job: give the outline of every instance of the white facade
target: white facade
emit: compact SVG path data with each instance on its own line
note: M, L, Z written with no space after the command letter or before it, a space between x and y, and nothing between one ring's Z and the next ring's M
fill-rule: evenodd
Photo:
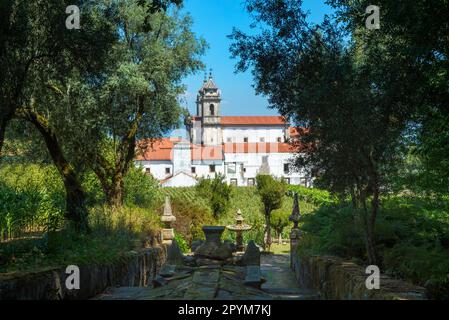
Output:
M262 127L252 126L251 127L245 126L227 126L222 129L223 133L223 143L244 143L246 138L248 143L271 142L286 142L285 132L285 128L277 126L266 126Z
M177 187L194 186L199 178L212 178L219 174L224 175L228 183L240 186L254 185L257 174L261 173L284 179L291 184L300 184L308 187L312 186L312 180L304 170L294 171L291 163L297 153L288 143L290 136L290 127L279 117L227 117L221 116L220 104L221 100L221 94L211 77L203 85L199 92L197 100L197 115L192 117L186 128L189 134L188 140L177 138L162 138L158 144L149 148L144 154L136 159L136 165L142 166L147 173L152 175L161 182L163 186Z

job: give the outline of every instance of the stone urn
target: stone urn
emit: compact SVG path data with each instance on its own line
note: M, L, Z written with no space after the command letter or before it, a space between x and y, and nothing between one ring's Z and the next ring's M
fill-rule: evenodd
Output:
M224 233L225 227L223 226L204 226L202 229L204 233L206 238L205 242L196 249L194 254L197 261L204 262L211 262L215 261L217 263L224 262L232 257L232 250L229 245L222 243L221 238L223 231Z

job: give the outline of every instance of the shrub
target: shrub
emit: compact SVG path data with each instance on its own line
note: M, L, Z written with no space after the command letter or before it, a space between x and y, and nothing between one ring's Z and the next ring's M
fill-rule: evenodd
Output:
M5 165L0 170L0 240L18 237L27 234L57 229L63 222L63 214L65 206L65 198L63 185L56 170L49 166L27 165Z
M71 264L100 263L114 261L122 255L126 254L131 250L154 244L154 240L159 230L159 218L157 214L148 210L136 208L122 208L118 210L112 211L107 207L98 206L90 210L89 223L91 231L89 234L81 234L70 228L66 228L57 232L47 233L43 237L11 240L0 245L0 272L25 271L36 271L41 268L65 266Z
M282 205L285 192L285 184L269 175L257 175L256 179L257 185L257 192L260 197L261 201L263 205L263 210L265 218L265 227L266 241L264 241L264 248L268 247L270 250L271 242L271 233L270 216L273 210L279 209Z
M176 232L175 233L175 239L177 242L180 248L183 253L186 253L190 251L189 246L187 243L187 242L182 235Z
M232 186L228 185L225 180L225 176L218 174L212 179L207 179L201 178L196 187L196 190L199 196L203 198L208 200L213 213L215 219L217 219L221 216L226 213L229 207L232 193Z
M143 208L152 208L157 205L158 201L160 197L159 192L159 186L157 180L151 176L144 173L141 168L131 167L124 179L124 204L128 206L135 206Z
M173 213L176 217L176 222L174 223L174 227L177 232L185 238L189 245L190 245L193 240L205 238L201 228L205 225L213 225L217 223L213 216L212 211L207 200L199 196L195 188L161 188L162 194L159 200L159 212L162 213L164 201L163 200L167 194L171 200Z
M287 189L290 194L294 193L298 193L298 198L308 203L314 204L316 206L326 206L333 205L337 203L337 198L333 196L327 191L314 188L307 188L302 186L294 185L287 185Z
M449 295L449 243L448 239L449 231L449 212L447 203L426 199L399 197L383 198L382 205L375 231L376 249L382 270L392 276L402 278L427 288L429 298L447 299ZM367 259L365 254L362 228L354 221L352 208L344 206L322 207L313 213L304 216L302 225L305 235L300 250L302 254L319 253L337 255L345 258L352 259L361 264L366 263Z

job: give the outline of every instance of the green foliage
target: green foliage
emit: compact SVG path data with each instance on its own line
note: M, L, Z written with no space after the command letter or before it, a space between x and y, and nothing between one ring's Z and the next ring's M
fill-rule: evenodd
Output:
M227 184L226 180L224 175L218 174L213 179L209 179L201 178L196 187L197 193L202 197L209 200L209 203L213 213L215 219L217 219L221 216L227 212L230 205L230 201L232 193L232 186Z
M397 196L383 199L383 204L376 227L376 249L380 258L380 266L389 275L406 279L427 288L430 298L447 299L449 282L448 276L449 272L449 206L447 201L438 201L424 198L420 199ZM301 254L331 254L354 260L361 264L367 263L367 259L362 228L354 218L353 208L344 206L322 207L313 213L304 215L301 228L305 231L305 236L300 248Z
M270 216L270 223L273 228L276 232L277 236L278 236L282 235L283 231L287 226L291 224L289 220L289 216L291 215L291 209L289 210L278 209L273 211L272 212Z
M264 206L264 210L265 214L270 214L272 210L279 209L282 205L282 201L284 197L285 193L285 184L282 182L277 180L270 175L257 175L256 179L257 191L259 195Z
M61 228L64 224L65 194L63 185L60 176L53 166L47 165L14 164L1 166L0 175L0 238L5 239L12 238L27 234L47 232ZM161 195L157 182L151 177L144 174L140 169L131 168L130 173L125 179L125 203L127 207L146 209L152 212L159 204ZM86 191L88 203L90 207L104 204L105 198L97 177L91 173L87 173L82 179L83 187Z
M335 9L335 15L327 17L319 25L309 22L302 1L288 0L247 0L244 6L252 17L256 33L248 33L235 29L232 34L231 54L237 59L236 71L252 70L257 92L269 97L271 106L298 125L308 126L311 130L300 138L303 144L313 146L313 152L305 152L296 158L296 167L307 169L319 176L320 186L346 198L351 197L354 206L365 209L353 212L362 219L369 215L364 225L367 252L372 263L377 262L373 232L379 209L379 197L393 190L392 183L403 167L410 142L423 144L417 148L423 150L421 161L426 169L419 176L432 192L446 193L448 184L447 105L449 98L449 72L447 34L448 5L446 0L418 0L410 4L406 1L380 0L377 4L381 9L381 31L374 32L365 27L367 0L331 0L327 3Z
M432 192L439 194L449 194L449 146L447 142L449 139L449 114L445 112L439 112L434 110L427 115L424 121L424 125L421 129L418 137L419 141L416 153L421 161L422 165L419 169L418 173L413 176L417 181L412 185L417 185L428 193Z
M63 188L62 183L57 172L50 167L41 167L37 165L7 165L0 168L0 239L7 239L21 236L22 235L54 230L61 226L63 222L63 213L65 206Z
M190 250L189 246L187 242L182 235L176 232L175 233L175 239L177 242L180 248L183 253L188 253Z
M262 175L258 174L256 177L257 192L263 204L263 211L265 219L265 233L263 246L269 250L272 242L271 239L271 225L270 218L272 211L281 208L285 194L285 189L286 185L282 181L278 181L270 175Z
M144 208L152 208L156 206L158 201L159 193L159 185L157 181L151 176L144 173L141 168L131 167L124 179L124 204L127 206L136 206Z
M89 217L89 225L91 230L90 234L83 234L69 228L52 233L47 233L44 237L17 239L0 244L0 272L27 271L35 271L47 267L61 267L71 264L104 263L115 261L132 250L152 246L159 228L159 216L155 213L147 210L132 208L123 208L119 211L112 211L106 207L96 207L91 210Z
M175 230L190 244L193 240L205 238L201 228L205 225L215 225L215 220L207 198L205 199L198 195L195 188L187 188L163 188L159 202L160 212L162 212L165 194L169 196L172 204L172 210L177 219L174 225Z
M288 193L291 197L293 193L297 193L299 200L302 200L308 203L314 204L316 206L326 206L331 205L336 203L337 201L336 197L332 196L328 191L315 188L307 188L302 186L296 185L288 185L287 187Z

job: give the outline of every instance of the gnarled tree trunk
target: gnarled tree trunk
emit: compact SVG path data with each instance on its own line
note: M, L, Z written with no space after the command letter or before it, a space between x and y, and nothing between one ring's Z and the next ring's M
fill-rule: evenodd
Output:
M87 218L88 216L88 212L85 203L85 194L76 174L73 168L64 156L55 134L49 126L47 119L36 112L28 110L17 110L16 117L28 121L34 125L41 134L44 140L50 155L63 181L66 193L66 209L65 218L74 224L76 229L82 231L87 231L89 230Z
M124 178L126 175L135 156L136 142L136 136L139 123L142 115L141 111L138 111L135 119L126 135L123 136L118 147L117 160L112 164L105 158L101 154L97 154L95 162L93 164L93 170L99 179L106 197L106 200L109 206L116 208L123 205L124 189Z

